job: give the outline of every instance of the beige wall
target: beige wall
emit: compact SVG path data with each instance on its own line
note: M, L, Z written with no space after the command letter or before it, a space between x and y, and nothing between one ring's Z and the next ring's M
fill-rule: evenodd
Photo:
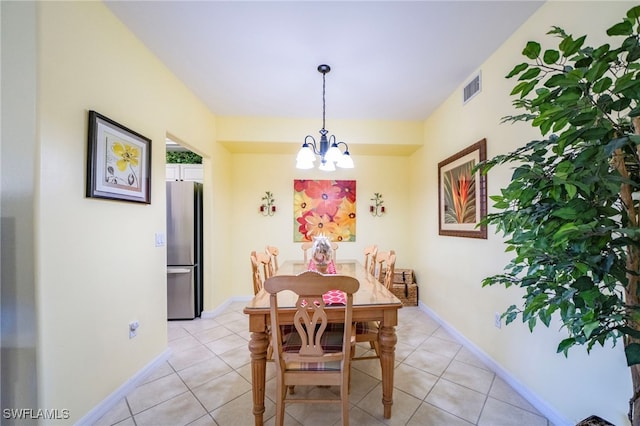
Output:
M515 83L503 77L523 58L520 53L528 40L551 41L545 34L552 25L559 25L577 36L589 34L587 42L598 46L606 29L618 21L630 6L629 2L551 2L546 4L482 65L482 92L464 107L460 88L425 122L425 147L412 156L411 222L414 233L421 237L413 240L412 264L416 265L422 302L495 361L522 384L572 424L592 414L597 414L616 424L626 424L627 401L631 394L631 385L620 342L615 349L595 348L589 357L583 347L571 350L568 359L555 353L557 345L565 336L554 322L549 329L539 326L532 335L521 322L498 329L493 326L494 312L504 312L509 305L520 303L521 292L515 289L481 288L481 278L501 272L511 257L503 252L502 238L491 228L487 240L439 236L437 211L435 205L437 198L437 166L439 162L476 141L486 137L489 157L506 152L540 136L537 131L525 125L499 124L500 118L513 112L508 94ZM509 182L511 171L505 167L491 172L488 177L488 192L493 195Z
M155 233L165 232L165 136L170 133L206 157L206 214L204 227L210 233L226 239L229 198L229 153L215 143L214 117L100 2L40 2L38 6L38 89L39 173L37 177L36 244L35 260L39 338L38 351L38 391L40 408L69 408L72 421L76 421L167 349L165 247L155 247ZM88 110L94 110L152 139L152 188L150 205L84 198ZM205 276L207 308L221 303L230 293L222 284L227 281L228 251L209 242L206 247L210 254ZM138 336L129 340L128 323L133 320L140 321Z
M295 155L259 154L234 154L233 159L233 225L234 233L230 247L233 254L233 269L241 279L234 281L234 295L253 295L249 266L249 253L253 250L262 251L267 244L278 246L280 250L280 259L302 259L303 254L298 243L293 243L293 179L356 179L357 201L356 242L340 242L337 257L344 259L361 259L364 247L376 242L381 250L395 249L398 256L398 265L408 265L411 230L409 226L409 213L405 206L409 195L408 168L409 157L383 157L354 155L355 168L328 173L315 170L295 170ZM261 217L258 209L265 191L271 191L276 201L277 213L271 217ZM369 212L370 199L375 192L383 193L387 213L382 217L372 217ZM351 152L357 152L355 146Z

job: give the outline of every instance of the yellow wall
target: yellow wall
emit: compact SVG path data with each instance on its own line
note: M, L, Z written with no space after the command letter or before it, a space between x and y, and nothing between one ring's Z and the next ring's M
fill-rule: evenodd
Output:
M249 142L288 143L297 151L304 137L309 134L318 140L321 122L319 118L315 119L294 119L251 117L239 117L217 116L217 137L219 141L236 143ZM408 144L413 145L421 145L422 139L423 125L421 121L350 120L336 120L328 119L326 125L329 135L334 134L338 141L345 141L354 152L359 151L360 146L365 145L368 150L370 145L386 145L394 147Z
M395 249L398 257L398 265L408 265L411 230L409 226L409 212L405 207L409 193L408 171L409 157L382 157L354 155L356 168L327 173L316 170L295 170L295 155L259 154L233 154L233 222L234 235L230 246L233 257L233 269L241 279L233 281L234 295L253 295L249 265L249 254L252 250L263 251L266 244L278 246L280 250L280 259L302 259L303 254L298 243L293 243L293 179L356 179L357 201L357 219L356 242L341 242L337 254L338 258L362 260L363 247L376 242L381 250ZM369 212L370 199L375 192L382 193L388 213L381 217L372 217ZM276 201L277 211L273 217L262 217L258 210L266 191L271 191Z
M539 326L532 335L521 322L498 329L493 326L494 312L504 312L509 305L520 303L520 290L499 288L481 288L481 278L501 272L511 256L504 253L503 239L490 228L488 240L439 236L437 210L437 166L439 162L480 139L487 138L488 157L509 151L541 135L527 125L499 124L501 117L513 113L509 93L515 82L503 77L517 64L524 60L520 53L528 40L540 40L549 47L558 46L544 35L552 25L559 25L577 36L589 34L587 43L598 47L607 28L620 20L630 6L630 2L549 2L541 7L521 28L482 65L482 92L466 105L462 105L462 86L425 122L425 146L412 157L411 221L414 234L421 237L413 239L411 263L416 266L422 302L511 374L515 380L530 390L572 424L592 414L597 414L616 424L626 424L627 401L631 394L630 376L624 360L621 342L614 350L597 348L588 357L584 348L571 349L568 359L555 353L557 345L565 336L554 322L549 329ZM505 167L491 172L488 177L488 194L494 194L509 182L511 170Z
M100 2L39 2L38 7L38 96L39 163L36 248L37 296L39 337L38 350L38 391L40 408L69 408L72 422L79 419L167 348L165 247L155 247L155 232L165 232L165 137L169 132L206 157L206 204L205 230L226 239L229 201L229 152L215 143L214 117L202 103L159 62ZM95 110L152 139L152 188L150 205L84 198L88 110ZM210 254L205 276L206 308L219 304L231 294L222 284L228 280L228 251L208 240L206 248ZM138 336L129 340L128 323L133 320L140 321Z

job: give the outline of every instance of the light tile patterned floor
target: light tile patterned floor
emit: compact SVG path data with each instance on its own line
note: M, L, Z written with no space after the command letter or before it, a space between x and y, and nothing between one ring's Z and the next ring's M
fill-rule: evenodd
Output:
M435 426L477 425L482 426L551 426L550 422L498 377L419 308L404 307L400 313L397 337L394 401L392 418L387 420L382 416L380 367L378 360L355 361L352 365L352 376L350 425L357 426L392 425ZM173 352L169 360L158 368L140 385L103 417L96 425L136 425L253 426L250 357L247 345L249 339L248 318L242 313L245 303L234 303L222 314L213 319L198 319L191 321L169 321L169 345ZM339 406L322 404L296 404L287 406L285 425L341 425ZM273 363L267 363L267 372L265 425L274 425L275 404L271 398L275 391ZM335 392L330 388L297 388L297 392ZM358 347L359 353L369 348L364 345Z

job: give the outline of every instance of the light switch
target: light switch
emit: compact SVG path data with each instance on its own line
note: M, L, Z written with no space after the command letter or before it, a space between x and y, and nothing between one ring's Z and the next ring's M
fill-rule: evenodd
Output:
M155 246L157 247L161 247L165 245L165 237L164 233L156 233L155 236Z

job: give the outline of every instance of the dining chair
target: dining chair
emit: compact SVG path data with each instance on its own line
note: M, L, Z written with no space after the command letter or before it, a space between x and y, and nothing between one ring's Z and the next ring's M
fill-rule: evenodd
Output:
M364 249L364 266L365 270L369 272L373 276L375 272L376 259L378 248L376 244L369 246Z
M264 282L267 277L266 274L268 268L268 264L262 263L266 260L262 253L256 253L256 251L252 251L250 254L250 258L252 267L252 275L253 281L254 295L258 293L264 286ZM267 360L270 361L273 359L273 347L270 341L270 337L267 350ZM269 325L267 328L267 334L270 336L271 334L271 329ZM261 268L263 271L261 274ZM260 258L262 260L257 260Z
M313 244L312 242L304 242L301 244L301 248L304 254L304 261L306 265L309 260L308 255L308 251L312 248Z
M349 426L349 381L352 344L352 327L329 327L327 311L337 309L341 315L341 324L352 324L353 293L359 289L359 281L353 277L341 275L323 275L310 270L297 275L277 275L265 280L264 288L270 295L270 308L271 330L275 330L271 337L271 342L274 349L274 363L276 367L276 425L283 426L286 403L341 403L342 425ZM293 319L295 330L285 335L282 335L277 293L287 290L293 292L297 297ZM287 395L287 389L295 386L340 386L340 399L313 397L306 399L298 395L292 397ZM323 295L333 290L338 290L344 292L344 305L336 306L326 305Z
M383 283L385 287L389 290L391 290L394 280L395 267L396 259L396 253L392 250L386 262L386 266L384 278Z
M355 325L355 339L357 343L365 342L369 342L370 348L374 349L375 355L369 355L353 356L352 361L380 358L380 350L378 341L378 337L380 325L379 322L373 321L367 322L357 322ZM393 278L395 269L396 257L395 253L392 249L385 262L386 264L386 270L383 285L390 291L393 284Z
M256 254L255 256L258 263L262 268L263 272L263 276L264 280L274 275L274 270L272 258L269 254L261 252L251 252Z
M272 246L267 245L265 248L265 252L272 257L273 268L276 273L279 267L278 262L278 260L279 251L278 247Z
M254 296L256 294L263 288L264 280L260 271L260 266L255 251L250 252L250 257L252 268L252 276L253 282Z
M331 243L332 253L332 260L336 261L335 260L337 259L337 251L339 247L338 243L334 242Z
M390 251L380 252L378 251L376 256L374 272L374 275L377 280L382 283L384 282L384 275L388 261L391 255L396 253L394 250L388 250Z

